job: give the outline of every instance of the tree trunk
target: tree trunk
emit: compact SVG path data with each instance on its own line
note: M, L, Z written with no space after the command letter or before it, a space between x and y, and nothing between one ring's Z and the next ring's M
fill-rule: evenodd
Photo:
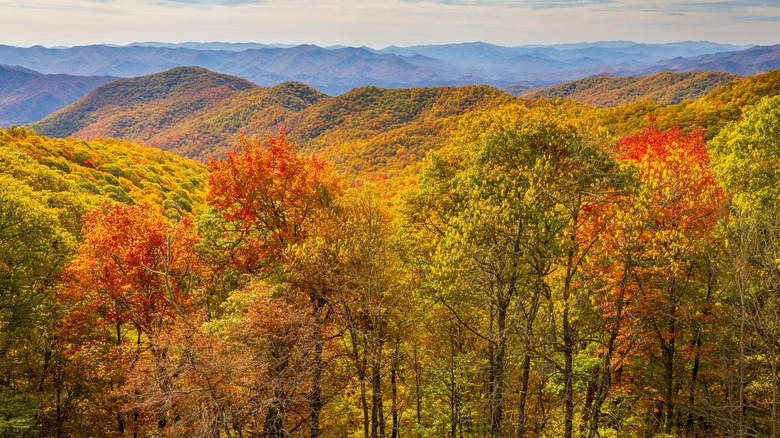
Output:
M273 398L269 404L266 413L266 417L264 422L263 435L266 438L281 438L285 436L284 425L285 408L284 403L285 395L283 389L277 385L274 389ZM276 363L274 371L276 376L282 376L289 365L289 357L280 345L274 345L271 354Z
M415 378L415 388L416 410L416 417L417 427L421 426L422 395L421 388L421 367L418 358L418 351L416 347L415 347L413 352L414 356Z
M573 434L573 414L574 410L573 399L573 358L574 342L570 322L568 297L565 299L563 313L563 337L564 345L563 349L564 355L564 407L565 411L564 420L564 434L565 438L572 438Z
M612 325L606 345L602 370L601 381L595 397L592 409L588 437L595 438L599 436L598 430L600 419L601 409L606 399L611 388L613 371L612 362L616 347L615 343L622 327L623 312L625 305L625 295L629 280L632 267L632 262L625 262L623 268L623 273L617 300L615 304L615 315L612 321Z
M391 366L391 391L392 395L391 404L392 427L391 438L398 438L400 430L397 397L397 379L399 355L399 341L396 339L395 349Z
M526 415L525 415L527 399L529 387L530 370L531 360L530 352L527 348L523 356L522 372L521 377L521 385L518 406L518 422L516 430L516 438L524 438L526 427Z
M319 438L320 434L320 429L319 425L320 413L323 406L322 397L322 391L321 384L323 368L323 343L322 339L317 339L315 345L315 350L314 365L312 383L312 391L309 402L309 406L311 411L311 438Z
M360 355L356 336L353 330L353 351L358 370L358 375L360 383L360 388L361 406L363 413L363 423L364 437L369 438L370 434L370 418L367 397L366 379L367 375L366 371L368 367L367 361L367 357L365 353L365 337L364 340L364 348L362 358L358 359Z
M372 395L371 426L371 438L384 438L383 397L381 387L381 360L382 340L376 341L375 350L373 354L371 372Z
M500 292L498 298L497 321L497 336L498 340L495 349L495 357L493 361L491 397L491 436L499 436L501 433L501 427L503 412L503 394L505 363L506 349L506 322L509 299L504 294Z
M674 405L674 368L675 348L676 326L676 307L674 289L674 281L671 280L668 299L668 323L669 337L668 342L661 338L662 351L664 367L664 389L663 391L664 405L662 420L663 429L664 433L670 434L673 427L675 406Z

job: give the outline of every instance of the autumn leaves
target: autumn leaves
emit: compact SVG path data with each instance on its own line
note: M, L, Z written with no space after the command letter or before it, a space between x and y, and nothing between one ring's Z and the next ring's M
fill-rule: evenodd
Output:
M80 242L59 281L35 271L56 293L46 309L52 330L40 338L41 360L29 380L45 388L33 404L16 392L18 409L38 408L38 429L52 435L281 436L563 436L776 433L780 414L774 406L780 387L777 375L780 357L769 334L780 330L772 317L780 306L773 292L777 282L773 185L751 186L749 182L775 179L765 158L772 156L777 99L724 131L713 143L714 167L701 132L649 128L617 141L582 120L516 106L471 114L463 120L449 145L430 155L418 184L392 203L368 189L342 189L331 169L321 160L298 154L283 133L262 140L241 139L238 150L209 163L208 209L194 218L166 219L155 206L106 205L84 216Z

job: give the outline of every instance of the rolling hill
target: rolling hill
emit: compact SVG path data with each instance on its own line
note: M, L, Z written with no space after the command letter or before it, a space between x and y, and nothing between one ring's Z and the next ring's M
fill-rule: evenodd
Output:
M641 77L618 77L608 74L604 74L529 92L521 96L525 98L562 98L569 99L599 107L612 107L637 101L650 100L666 105L679 103L685 100L694 100L704 96L717 87L740 78L740 75L717 72L682 73L661 72L653 75Z
M706 136L711 139L728 123L739 120L745 108L760 102L764 97L780 95L780 69L729 82L715 89L708 94L698 99L667 106L651 101L640 101L601 110L599 117L602 123L616 133L625 135L649 125L655 125L663 129L673 126L679 126L686 130L697 128L704 129Z
M203 160L228 150L242 134L262 137L285 127L290 139L335 164L349 185L359 185L366 181L378 181L390 185L403 185L403 178L394 177L413 174L428 151L446 143L449 135L463 116L475 111L488 111L509 105L544 106L549 111L575 116L585 116L619 135L629 134L653 123L661 127L678 125L686 129L703 128L711 138L727 122L739 119L743 108L756 103L763 97L780 93L780 70L731 81L700 98L667 105L649 100L636 101L608 108L598 108L563 98L520 99L489 86L476 86L397 89L362 87L331 98L301 83L285 83L270 88L257 86L239 78L218 74L194 66L138 78L117 81L99 88L78 102L31 126L44 135L73 136L89 140L104 137L118 137L167 150L183 156ZM729 79L727 74L665 74L642 79L613 78L593 78L591 82L611 90L634 90L644 86L642 95L628 95L625 99L656 97L660 99L667 84L676 84L674 99L700 92L697 87L708 88L712 81ZM581 82L572 84L572 88L593 93L597 86L585 87Z
M235 77L213 73L197 67L179 67L160 74L143 77L117 80L100 87L68 108L51 115L36 125L41 132L51 136L60 137L76 135L86 138L109 137L135 138L139 141L148 143L155 132L190 118L205 107L218 106L234 93L259 87L248 81Z
M31 70L20 67L0 64L0 126L20 125L36 121L74 102L87 94L99 86L117 78L107 76L76 76L60 74L47 75Z
M202 164L150 147L140 146L124 140L108 139L87 142L75 139L63 139L40 136L24 129L14 127L0 131L0 178L8 178L47 195L52 208L74 208L81 211L62 212L75 221L72 226L77 229L81 215L87 210L103 203L120 202L130 204L146 204L159 209L168 217L192 216L205 205L207 170Z
M491 87L479 86L400 89L384 89L376 87L361 87L336 97L329 97L301 83L284 83L270 88L260 87L238 78L211 72L197 67L181 67L165 72L106 84L74 104L32 125L41 134L60 137L73 136L86 139L106 137L119 137L168 150L183 156L203 159L222 152L233 145L240 134L263 135L285 127L292 138L314 144L329 145L350 140L367 140L390 131L407 128L423 129L432 136L441 130L440 121L474 110L492 108L518 99Z

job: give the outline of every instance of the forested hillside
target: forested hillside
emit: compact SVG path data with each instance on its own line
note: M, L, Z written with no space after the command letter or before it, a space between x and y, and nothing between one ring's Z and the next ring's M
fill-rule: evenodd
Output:
M164 73L140 78L123 79L104 85L69 107L50 116L34 126L47 135L63 137L70 135L78 135L85 138L118 137L148 141L152 133L178 123L185 123L205 107L219 106L236 92L258 87L250 82L239 78L213 73L197 67L174 68Z
M718 72L680 73L662 72L654 75L639 77L628 76L620 77L604 74L561 84L523 94L523 98L562 98L569 99L599 107L612 107L639 101L649 100L665 105L676 104L686 100L695 100L704 96L714 89L727 83L739 79L739 75Z
M612 108L599 109L561 99L520 99L491 87L480 86L404 89L358 88L340 96L328 97L303 84L287 83L270 88L259 87L237 78L190 67L107 84L73 105L33 125L37 131L47 135L85 138L118 137L161 148L183 156L204 160L211 156L222 155L244 134L251 136L285 129L290 139L299 142L304 150L317 153L334 164L350 185L372 180L384 186L401 187L419 170L419 164L429 150L440 148L463 116L471 112L513 105L554 108L554 112L592 119L617 135L627 135L653 122L662 127L680 126L684 129L703 128L711 139L725 123L738 119L744 107L757 102L761 97L777 94L780 89L780 70L732 81L695 100L668 105L647 100L635 101ZM696 87L707 87L707 79L725 79L729 75L702 73L689 76L661 74L643 79L616 78L607 82L616 86L624 81L632 83L627 90L643 82L644 92L660 96L668 82L675 83L689 92ZM611 96L617 91L611 87L598 95ZM673 88L669 95L680 96L680 88Z
M36 125L41 132L92 139L50 138L16 126L0 132L0 436L81 437L448 437L649 437L776 436L780 431L779 283L780 207L780 70L732 81L697 99L669 105L644 100L603 109L564 99L520 99L488 86L398 89L363 87L333 98L297 82L267 88L197 68L178 68L159 74L107 84L77 103ZM206 165L125 140L90 138L120 135L206 161Z
M600 112L600 120L618 134L625 134L634 132L649 124L655 124L663 129L678 125L684 129L703 129L707 138L713 138L727 123L739 120L745 107L758 103L763 98L780 94L780 70L774 70L769 72L748 77L725 84L700 99L667 106L648 101L636 102L612 108L606 108Z
M422 160L429 149L443 145L443 135L461 115L471 111L492 108L518 101L513 97L492 87L478 86L407 89L383 89L376 87L361 87L337 97L328 97L303 84L286 83L270 88L254 86L239 79L196 68L179 68L159 74L114 82L100 88L75 104L31 126L44 135L86 138L117 137L158 147L184 156L206 160L209 156L222 155L244 134L275 132L284 127L291 139L298 141L309 151L315 151L336 164L342 173L370 180L387 178Z

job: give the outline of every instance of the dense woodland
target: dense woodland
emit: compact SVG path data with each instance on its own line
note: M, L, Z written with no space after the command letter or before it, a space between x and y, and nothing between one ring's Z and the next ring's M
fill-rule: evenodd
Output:
M341 99L323 97L295 84L284 85L306 99L276 99L286 111L306 112L287 133L276 118L256 137L239 137L233 150L202 164L125 141L48 138L17 126L0 131L0 436L109 437L494 437L780 437L780 95L780 71L734 81L700 99L671 106L640 101L605 110L563 100L516 101L487 87L403 90L358 89Z

